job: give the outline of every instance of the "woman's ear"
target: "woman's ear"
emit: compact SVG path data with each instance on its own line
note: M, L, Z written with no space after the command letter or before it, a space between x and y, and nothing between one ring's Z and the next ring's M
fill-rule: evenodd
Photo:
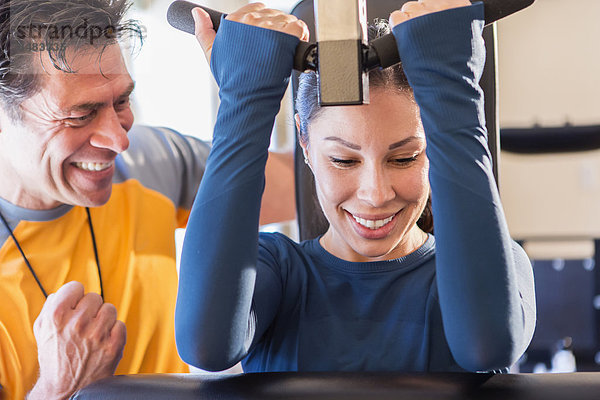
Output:
M300 118L298 113L295 113L294 116L295 124L297 133L300 134L301 130L300 129Z
M308 141L299 139L300 146L302 147L302 150L305 164L312 170L312 169L309 158L308 145ZM299 138L303 137L300 133L300 118L298 113L297 112L294 116L296 127L298 134Z
M312 165L311 167L310 161L308 157L308 153L307 149L303 146L303 155L305 164L312 170Z

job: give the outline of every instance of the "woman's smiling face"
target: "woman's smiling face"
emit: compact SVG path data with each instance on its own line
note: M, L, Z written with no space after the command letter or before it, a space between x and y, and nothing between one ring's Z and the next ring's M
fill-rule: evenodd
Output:
M323 247L335 256L350 261L371 261L398 258L416 250L424 241L427 235L415 225L426 204L429 195L428 162L425 152L426 144L418 107L410 94L375 88L371 93L370 105L333 107L324 109L308 126L308 143L302 144L315 178L317 193L321 207L331 226L320 241Z

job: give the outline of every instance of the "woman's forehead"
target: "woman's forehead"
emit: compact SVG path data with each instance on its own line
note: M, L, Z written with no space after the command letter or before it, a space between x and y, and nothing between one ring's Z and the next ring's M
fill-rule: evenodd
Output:
M338 137L344 140L356 142L370 141L377 137L384 142L388 140L396 141L413 136L424 136L418 108L411 95L387 90L376 90L371 93L370 104L358 106L340 106L323 108L318 116L309 125L309 135L314 139L324 139L331 136Z

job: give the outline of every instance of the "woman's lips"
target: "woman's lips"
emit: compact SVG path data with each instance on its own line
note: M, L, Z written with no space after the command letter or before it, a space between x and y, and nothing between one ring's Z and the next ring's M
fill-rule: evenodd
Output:
M396 225L396 216L399 215L400 211L390 215L390 214L378 216L355 215L347 211L346 212L348 217L355 232L360 236L366 239L381 239L386 237Z

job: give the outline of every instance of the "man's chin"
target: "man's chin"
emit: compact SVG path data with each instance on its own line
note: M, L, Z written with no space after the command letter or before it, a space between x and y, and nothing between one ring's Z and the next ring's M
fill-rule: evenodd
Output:
M70 203L75 206L88 207L99 207L105 205L109 201L112 191L112 185L110 189L99 192L94 193L80 194Z

